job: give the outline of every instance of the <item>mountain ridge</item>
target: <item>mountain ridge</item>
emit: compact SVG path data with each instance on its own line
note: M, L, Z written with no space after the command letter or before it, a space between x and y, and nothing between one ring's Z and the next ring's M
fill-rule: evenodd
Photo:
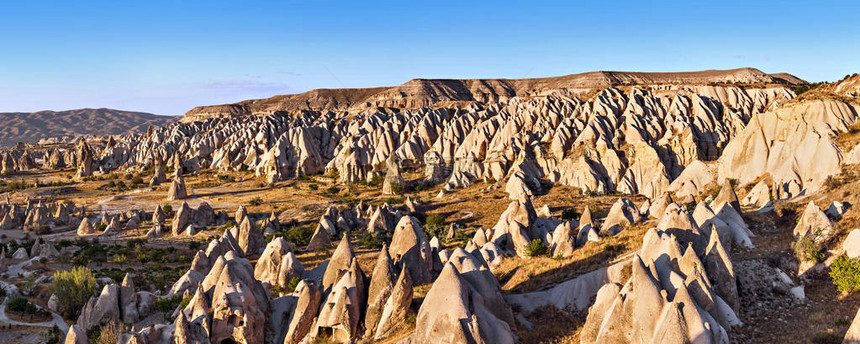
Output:
M621 85L654 84L701 84L724 83L751 84L801 84L807 82L789 73L768 74L754 68L746 67L734 69L685 72L645 72L597 71L553 77L517 79L412 79L400 85L387 87L328 89L317 89L298 94L278 95L269 98L240 101L236 103L195 107L186 113L181 120L186 122L205 119L211 117L226 117L240 115L264 115L280 112L315 111L357 112L376 107L407 108L411 109L429 106L446 101L497 102L517 96L545 95L558 90L583 90Z
M122 135L145 132L149 125L158 126L164 126L177 120L176 116L163 116L149 113L102 108L82 108L62 111L46 110L34 112L0 112L0 122L5 123L0 128L0 147L13 146L19 142L34 143L42 139L67 136L96 135Z

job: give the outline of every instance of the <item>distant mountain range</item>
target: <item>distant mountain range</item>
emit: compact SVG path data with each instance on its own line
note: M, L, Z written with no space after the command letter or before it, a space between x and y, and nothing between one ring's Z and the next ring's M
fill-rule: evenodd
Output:
M413 79L399 86L353 89L320 89L292 95L280 95L265 99L247 100L232 104L195 107L184 115L181 121L192 121L215 117L225 117L247 115L267 115L279 112L317 111L358 112L368 109L382 107L413 109L448 102L470 102L491 103L519 96L540 96L559 91L574 92L621 85L673 84L696 85L719 83L742 84L803 84L808 82L788 73L768 74L754 68L739 68L728 70L710 70L690 72L671 72L663 73L600 71L554 77L522 79Z
M22 112L0 113L0 147L8 147L13 146L19 142L30 143L37 143L40 139L67 136L94 135L118 135L145 132L149 125L156 126L164 126L176 121L178 117L170 116L162 116L154 114L101 108L102 109L82 109L62 111L44 111L28 113Z

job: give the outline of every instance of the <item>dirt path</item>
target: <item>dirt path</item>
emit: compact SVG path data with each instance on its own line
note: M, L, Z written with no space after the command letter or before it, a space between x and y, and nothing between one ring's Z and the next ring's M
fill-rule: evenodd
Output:
M51 321L33 323L17 321L9 318L5 311L7 302L9 301L9 297L5 297L0 307L0 326L9 326L7 325L24 326L39 327L50 328L56 325L63 333L68 332L69 328L68 324L66 324L62 317L58 313L50 312L52 317ZM8 295L17 291L17 287L6 282L0 280L0 287L1 287L7 290ZM40 306L36 305L36 307L42 308Z
M771 211L763 213L748 213L743 216L756 236L751 238L756 248L752 250L736 250L732 255L736 275L740 264L754 262L777 268L789 275L795 284L804 286L806 301L798 301L788 294L781 294L776 291L764 291L765 296L752 300L744 298L739 314L744 326L733 328L732 343L841 343L844 336L860 305L860 296L842 296L833 284L825 268L819 273L810 275L802 280L796 276L797 262L792 247L794 240L792 233L795 223L793 216L780 217Z

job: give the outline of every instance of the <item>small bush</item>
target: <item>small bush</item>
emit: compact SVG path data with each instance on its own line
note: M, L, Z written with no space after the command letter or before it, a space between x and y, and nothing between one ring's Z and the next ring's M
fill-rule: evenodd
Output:
M112 257L111 262L119 264L123 264L127 262L127 256L124 254L117 254Z
M304 226L293 226L288 229L277 235L283 237L294 245L302 246L306 246L310 241L314 233L314 227L311 225Z
M541 239L536 239L529 242L526 247L526 255L530 257L534 257L546 255L549 251L547 245L544 244Z
M178 306L178 308L183 309L185 309L193 298L193 295L188 295L182 299Z
M55 344L60 343L61 335L64 339L64 335L55 324L52 328L47 331L40 334L42 342L46 344Z
M100 326L95 336L89 336L89 330L88 333L88 337L91 341L91 343L100 344L112 344L117 343L120 335L119 330L119 324L115 323L114 321L110 321Z
M820 83L813 83L809 84L804 84L798 85L794 87L794 93L798 96L806 92L816 88L822 84Z
M38 228L36 232L37 234L42 235L50 234L51 232L51 228L47 225L43 225Z
M852 293L860 289L860 258L853 258L843 255L834 261L830 269L829 275L839 291L848 294Z
M833 175L829 175L826 179L824 183L825 187L829 190L833 190L838 188L845 184L846 181Z
M436 213L430 215L426 217L425 223L424 230L428 237L429 238L435 237L440 238L445 238L446 223L444 215Z
M405 199L402 197L390 197L392 198L388 198L384 199L384 203L387 203L391 205L401 204L405 202Z
M326 189L326 193L330 195L332 195L336 194L340 192L340 188L339 188L336 186L331 186Z
M172 206L168 204L165 204L162 208L163 213L166 215L168 215L172 213L173 211Z
M166 297L157 298L155 302L156 309L160 312L170 314L181 304L183 300L182 295L176 294L171 297Z
M817 245L811 237L808 236L800 238L795 245L795 253L797 257L800 261L807 261L822 262L826 258L826 254L823 248L818 244Z
M137 238L135 239L131 239L126 242L126 247L128 248L132 248L140 246L144 246L147 242L147 239L143 238Z
M258 196L250 200L249 203L252 206L259 206L263 204L263 202L262 198Z
M581 215L573 208L568 208L564 210L563 209L561 216L562 220L569 221L573 220L579 217Z
M379 249L383 247L384 241L379 237L371 233L366 233L359 239L359 243L362 247L374 249Z
M215 228L215 230L219 233L223 233L227 230L237 225L235 221L233 220L229 220L223 225Z
M319 185L314 183L310 184L309 183L308 187L310 190L315 191L319 189Z
M366 182L366 185L374 187L377 187L382 185L384 181L384 177L381 175L374 175L371 180Z
M16 297L11 299L8 303L8 309L13 312L21 314L35 315L41 311L32 303L26 298L21 296Z
M405 190L405 188L403 184L399 183L395 183L391 184L391 190L394 194L399 195L403 195Z
M298 285L298 284L301 280L301 278L297 277L293 277L288 283L286 287L285 287L287 291L294 291Z

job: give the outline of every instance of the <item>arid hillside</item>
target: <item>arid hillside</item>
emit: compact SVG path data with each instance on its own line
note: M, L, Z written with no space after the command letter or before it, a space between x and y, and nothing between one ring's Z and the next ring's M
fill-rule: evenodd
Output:
M34 143L42 139L66 136L95 135L116 135L145 132L149 126L164 126L174 122L177 118L170 116L163 116L147 113L126 111L100 108L102 109L82 109L63 111L43 111L31 113L18 112L10 113L0 113L0 120L3 124L0 128L0 147L12 146L19 142Z
M267 115L280 112L292 113L302 111L342 111L357 112L380 107L415 109L445 102L466 102L495 103L519 96L541 96L556 93L578 93L617 85L672 84L694 85L725 84L765 85L770 84L802 84L807 82L788 73L768 74L754 68L738 68L740 69L658 73L637 72L599 71L555 77L522 79L413 79L399 86L355 89L320 89L292 95L280 95L265 99L248 100L233 104L198 106L186 113L181 121L193 121L213 117L226 117L238 115Z

